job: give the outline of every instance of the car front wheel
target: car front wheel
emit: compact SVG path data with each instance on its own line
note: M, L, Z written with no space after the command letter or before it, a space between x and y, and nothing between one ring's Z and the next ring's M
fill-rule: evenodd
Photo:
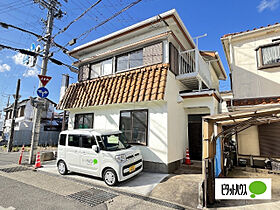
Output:
M105 183L109 186L113 186L117 184L118 183L117 176L114 170L112 169L106 169L103 175L103 179Z
M65 175L69 172L68 171L67 167L64 161L59 161L58 164L58 171L61 175Z

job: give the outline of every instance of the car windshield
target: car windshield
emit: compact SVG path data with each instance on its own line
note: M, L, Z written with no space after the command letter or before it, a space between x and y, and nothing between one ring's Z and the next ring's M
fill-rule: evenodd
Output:
M119 150L126 149L130 147L131 147L127 142L127 141L124 134L120 133L121 134L104 135L101 136L102 142L99 142L100 145L100 143L104 144L102 145L104 150L113 151Z

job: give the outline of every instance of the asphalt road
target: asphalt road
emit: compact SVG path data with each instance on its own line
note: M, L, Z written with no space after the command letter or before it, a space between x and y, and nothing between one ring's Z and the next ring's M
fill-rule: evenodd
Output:
M50 209L92 209L106 209L105 205L104 207L100 206L92 207L84 205L77 201L67 199L63 196L29 185L1 176L0 177L0 182L1 186L0 191L1 196L0 197L0 208L5 208L12 207L16 209L36 210L43 209L47 210Z
M17 164L18 162L20 153L18 152L6 153L8 152L0 152L0 166L14 164L12 163ZM27 163L28 161L28 154L30 153L25 152L24 154L23 161Z
M36 173L32 170L19 171L11 173L7 173L1 170L2 169L16 167L20 153L12 153L0 152L0 206L0 210L5 209L30 209L34 210L55 209L99 209L97 210L110 209L114 210L118 209L151 210L183 209L181 206L155 199L137 195L112 189L94 187L91 183L78 182L69 178L60 176L55 176L51 174L38 171ZM23 158L23 163L27 163L28 159L28 153L26 152ZM104 201L103 200L106 196L110 197ZM101 198L102 202L97 201Z
M17 209L24 209L28 210L33 209L69 209L107 209L106 207L101 205L94 207L87 206L77 201L68 199L64 196L36 187L17 181L18 180L8 178L0 175L0 209L4 208ZM16 164L18 161L20 153L16 152L10 153L0 152L0 167L5 168L12 164ZM29 153L25 152L23 158L23 162L27 163Z

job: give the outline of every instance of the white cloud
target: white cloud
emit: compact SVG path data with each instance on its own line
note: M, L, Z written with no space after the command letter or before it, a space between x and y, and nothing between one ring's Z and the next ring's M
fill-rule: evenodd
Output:
M257 8L259 12L263 12L266 9L270 9L271 11L277 9L279 5L279 0L262 0L258 6L257 7Z
M37 76L39 73L38 69L35 67L34 68L30 68L25 71L23 75L25 77L37 77Z
M25 66L23 63L23 59L25 55L21 54L22 53L18 53L13 56L12 57L13 60L15 64L20 65L24 65Z
M38 71L37 67L30 67L24 64L23 65L23 60L25 55L21 54L22 53L18 53L13 56L12 57L13 60L16 65L20 65L26 67L26 69L24 73L23 74L24 77L37 77L38 73L39 75L39 69Z
M0 64L0 72L9 71L10 71L11 67L7 64Z

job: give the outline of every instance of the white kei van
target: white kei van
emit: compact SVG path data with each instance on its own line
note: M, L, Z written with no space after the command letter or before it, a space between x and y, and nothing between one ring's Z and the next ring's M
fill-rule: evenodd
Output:
M66 174L70 171L86 174L102 178L107 185L111 186L115 185L119 182L126 180L136 175L142 171L143 165L142 155L138 149L126 143L124 134L120 131L101 131L90 129L77 129L75 130L69 130L61 132L60 135L58 148L57 161L58 172L62 175Z

